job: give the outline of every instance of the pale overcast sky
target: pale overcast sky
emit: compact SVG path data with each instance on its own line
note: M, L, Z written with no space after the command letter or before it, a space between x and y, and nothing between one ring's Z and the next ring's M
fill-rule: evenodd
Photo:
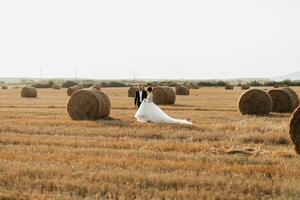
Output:
M43 71L43 77L75 77L76 67L80 77L106 79L132 78L134 68L137 78L193 78L198 79L221 78L250 77L269 77L278 76L300 70L300 0L143 0L47 0L8 0L0 2L0 77L39 77L41 67Z

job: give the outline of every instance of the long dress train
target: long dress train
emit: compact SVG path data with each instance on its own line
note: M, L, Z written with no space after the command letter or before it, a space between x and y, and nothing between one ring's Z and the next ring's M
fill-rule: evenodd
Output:
M190 122L184 119L175 119L166 114L165 112L160 109L157 105L152 102L152 94L148 96L148 98L143 101L140 107L137 112L136 111L135 118L140 122L149 122L158 123L177 124L181 124L192 125L192 122Z

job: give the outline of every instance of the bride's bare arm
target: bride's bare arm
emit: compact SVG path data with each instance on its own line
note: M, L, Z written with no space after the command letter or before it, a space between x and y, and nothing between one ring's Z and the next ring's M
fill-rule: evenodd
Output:
M153 94L149 94L147 98L148 102L152 102L153 100Z

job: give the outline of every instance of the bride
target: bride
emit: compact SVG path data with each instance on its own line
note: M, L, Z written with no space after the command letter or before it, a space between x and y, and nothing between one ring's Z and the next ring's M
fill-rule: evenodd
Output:
M180 124L193 125L191 124L193 123L186 120L180 119L176 119L172 118L169 116L164 112L155 104L153 102L152 86L147 89L148 94L147 99L144 100L138 110L135 115L135 118L140 122L146 122L161 123L176 124Z

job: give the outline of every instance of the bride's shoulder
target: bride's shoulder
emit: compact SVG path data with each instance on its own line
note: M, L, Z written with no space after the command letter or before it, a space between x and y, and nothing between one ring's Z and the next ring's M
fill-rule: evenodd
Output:
M147 97L148 100L153 101L153 94L149 94Z

